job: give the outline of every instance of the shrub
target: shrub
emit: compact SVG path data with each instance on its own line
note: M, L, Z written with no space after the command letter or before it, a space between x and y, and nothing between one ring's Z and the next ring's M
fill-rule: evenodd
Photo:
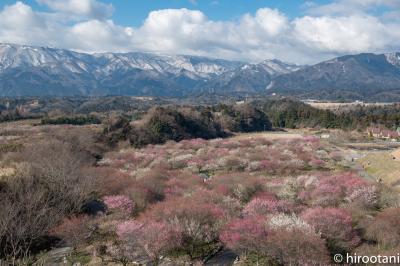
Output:
M308 232L303 230L294 229L288 230L284 228L278 228L272 231L271 230L268 240L268 249L266 249L266 253L281 265L330 265L330 259L326 249L324 240L320 238L317 234Z
M217 240L220 227L222 226L225 220L225 212L215 204L206 202L200 202L191 197L178 198L165 201L157 204L142 216L147 221L152 221L168 223L181 232L182 236L182 244L181 248L192 257L194 257L200 247L211 243Z
M160 222L150 222L142 227L139 237L141 245L147 254L152 260L156 262L159 260L160 256L180 247L182 244L182 235L179 228L177 228L172 225L166 223Z
M248 216L267 215L280 212L281 213L291 213L296 211L296 207L295 204L289 201L285 200L272 200L259 198L255 198L249 202L245 207L243 211L244 215Z
M242 219L235 219L231 221L231 222L224 226L220 235L220 240L229 248L237 252L242 253L246 253L253 252L259 254L263 254L268 247L268 242L267 240L269 236L268 231L266 225L266 218L257 216L253 216L251 217L246 217Z
M52 206L45 189L37 183L36 179L30 176L14 176L11 182L7 182L5 186L0 189L0 201L1 205L0 212L0 258L8 260L21 258L26 259L29 255L32 245L48 232L52 227L57 225L63 217L64 212L59 212L58 206Z
M239 200L240 201L245 203L249 201L255 194L263 190L260 180L256 177L250 175L244 174L229 174L231 175L217 176L212 179L211 185L220 191L230 196Z
M41 124L44 125L48 124L55 125L61 125L65 124L76 125L97 124L100 124L101 122L99 118L95 116L91 115L87 116L80 116L68 117L66 116L54 118L44 118L41 120Z
M361 209L372 209L377 207L378 201L378 195L377 190L375 186L364 186L354 190L346 199L349 202L353 205Z
M117 210L127 214L132 213L133 210L135 205L133 201L128 197L123 195L117 195L113 196L107 196L103 197L103 201L107 208L111 210Z
M372 240L377 241L379 245L386 249L398 247L400 244L400 208L388 208L377 214L375 218L370 222L366 229L366 237Z
M119 239L113 245L109 245L106 249L107 251L107 255L111 257L115 261L122 263L123 265L127 265L134 260L143 256L143 252L141 248L139 236L143 226L144 225L134 220L129 220L116 224L116 233Z
M272 215L268 221L268 226L273 230L278 230L283 229L289 231L302 231L306 233L314 232L311 226L306 222L302 219L293 214L289 215L288 214L278 213L279 214Z
M395 207L400 207L400 197L398 191L391 187L389 187L381 183L378 187L378 204L377 208L382 208L380 209Z
M97 176L100 181L100 192L103 194L107 194L116 195L124 193L125 191L129 191L131 188L135 187L136 183L135 179L131 177L126 173L109 167L97 167L96 172Z
M60 225L50 230L51 234L55 236L60 237L69 245L75 248L79 247L80 245L85 244L89 241L94 228L90 225L90 218L87 216L81 215L79 216L74 216L70 218L65 218Z
M324 208L318 207L313 209L309 209L303 212L301 216L306 222L313 226L317 233L321 233L321 236L326 239L329 248L333 254L351 250L353 248L358 244L359 244L360 240L352 226L352 220L351 216L347 211L343 209L333 208Z
M20 153L14 155L17 162L23 162L24 167L19 168L15 175L3 180L6 184L0 191L0 240L1 256L18 258L28 256L31 250L32 245L36 244L48 231L59 223L63 218L80 212L85 203L92 199L96 186L96 181L92 175L84 174L84 166L87 161L87 157L76 151L67 143L55 141L47 143L40 143L30 146Z
M320 236L314 232L313 228L304 220L294 215L277 214L270 217L267 224L271 236L268 239L268 247L267 254L281 264L286 265L327 265L329 260L324 240L320 238Z
M260 257L269 257L279 264L286 265L329 265L329 258L325 246L324 240L314 233L311 227L303 221L294 216L278 215L268 219L258 216L247 217L243 219L235 219L225 226L221 233L220 238L223 243L229 248L241 253L253 253Z
M27 174L37 179L38 186L46 192L53 206L58 206L62 211L61 213L69 214L80 211L83 204L93 197L92 193L96 190L97 181L93 175L85 171L86 164L91 162L86 153L76 151L72 145L68 143L60 141L52 141L44 143L38 143L28 147L15 158L20 161L27 163Z
M174 173L174 177L173 177L167 181L166 180L165 186L166 186L164 191L167 197L176 197L183 196L186 194L188 194L194 190L198 188L204 187L204 183L202 178L198 176L182 172L178 173Z
M299 198L305 201L310 201L313 205L328 206L337 206L345 201L346 197L350 196L355 191L369 185L367 184L369 183L362 178L352 173L341 173L343 174L332 175L328 175L320 176L313 180L307 187L303 187L303 190L300 191ZM302 185L305 186L307 182L306 180L299 180Z
M137 233L143 226L143 224L134 220L128 220L117 224L116 227L116 232L117 236L121 239L124 239L133 234L137 234Z

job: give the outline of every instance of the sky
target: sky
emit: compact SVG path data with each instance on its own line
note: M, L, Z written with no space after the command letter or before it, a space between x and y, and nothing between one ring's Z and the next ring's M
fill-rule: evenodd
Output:
M369 52L379 53L400 51L400 0L318 0L311 1L289 0L127 0L0 0L0 42L52 47L75 50L81 52L129 52L133 51L154 52L168 54L186 54L252 62L257 62L267 59L278 59L288 62L302 64L310 64L342 55Z

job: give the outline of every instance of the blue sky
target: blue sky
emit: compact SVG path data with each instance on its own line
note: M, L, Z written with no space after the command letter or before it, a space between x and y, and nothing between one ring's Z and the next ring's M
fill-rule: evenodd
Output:
M245 13L253 13L262 7L267 7L279 9L288 16L293 18L304 13L304 9L303 4L308 1L298 0L195 0L141 0L106 0L101 2L112 4L115 9L113 19L119 24L127 26L139 26L146 18L149 13L154 10L173 8L184 8L200 10L206 14L211 20L227 20L238 19ZM43 11L48 11L47 6L38 4L36 0L20 0L38 10ZM0 0L0 7L14 4L16 0ZM328 3L331 1L325 0L313 1L320 4Z
M141 24L149 12L154 10L170 8L183 8L194 9L202 11L212 20L228 20L237 19L245 13L254 13L261 7L267 7L276 8L292 17L296 16L303 11L301 7L304 1L298 0L285 0L281 1L271 0L218 0L199 0L195 1L183 0L158 0L136 1L117 0L115 1L111 1L116 8L115 17L120 23L127 25L133 24L137 26Z
M400 0L311 0L307 1L291 0L127 0L0 0L0 42L56 47L85 52L119 52L140 51L173 54L189 54L255 62L274 58L296 63L312 63L342 55L369 52L379 53L400 51Z

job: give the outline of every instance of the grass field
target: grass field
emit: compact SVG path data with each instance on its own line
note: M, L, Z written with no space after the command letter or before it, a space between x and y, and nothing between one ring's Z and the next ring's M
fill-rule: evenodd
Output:
M386 152L372 152L358 161L364 168L367 173L376 178L376 180L381 179L384 183L397 188L400 189L400 161L394 159L393 155L389 152L385 151Z

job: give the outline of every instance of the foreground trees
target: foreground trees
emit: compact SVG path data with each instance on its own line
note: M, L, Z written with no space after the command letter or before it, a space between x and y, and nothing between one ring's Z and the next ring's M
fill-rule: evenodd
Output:
M350 213L346 209L330 208L322 208L318 207L318 208L309 209L304 212L301 217L313 227L317 233L320 233L322 238L326 239L328 247L333 254L335 254L351 250L359 244L360 239L353 227L352 219Z
M51 228L55 226L66 216L79 212L84 204L91 198L96 185L95 180L88 175L85 175L82 168L85 163L84 157L77 157L68 144L60 142L51 142L32 146L17 154L15 159L19 162L19 168L16 174L4 180L0 188L0 240L0 256L8 258L14 258L27 257L34 247L43 241Z
M355 251L363 242L366 225L361 222L379 210L392 204L389 195L384 197L376 186L353 172L327 172L325 166L337 163L344 159L335 155L336 151L322 146L317 139L309 137L304 139L272 141L264 139L224 139L208 141L200 140L184 140L178 143L170 142L163 145L151 145L141 149L133 149L110 153L100 164L103 169L114 169L105 171L114 178L107 186L114 195L124 195L135 202L137 207L132 215L120 221L122 217L111 211L109 217L117 220L117 236L124 227L128 238L119 238L125 249L139 251L155 262L166 256L171 259L184 258L191 262L211 256L221 248L227 248L234 251L244 263L264 265L328 265L331 261L331 254ZM152 231L163 237L157 245L151 244L153 237ZM176 245L162 239L171 239L173 234ZM147 232L148 238L143 237L143 232ZM130 202L126 199L117 202ZM123 223L127 218L128 224Z
M119 248L126 251L125 258L133 260L141 254L140 252L145 253L153 262L157 264L161 256L167 254L168 252L180 247L182 244L182 240L180 232L176 227L170 224L162 222L156 222L152 221L144 224L134 221L128 221L117 225L117 233L120 243L119 242L120 247Z
M238 252L246 254L246 256L255 256L257 265L261 259L264 263L274 261L283 265L321 265L330 261L325 246L324 240L321 239L319 235L315 233L309 225L295 216L279 214L265 218L261 216L255 217L250 217L235 220L228 224L222 232L220 238L228 247Z
M135 261L157 264L168 262L178 264L204 262L222 249L229 249L246 265L330 265L332 254L351 252L388 252L399 247L397 222L399 199L397 192L386 189L383 184L373 183L351 171L343 171L343 159L334 147L321 145L318 139L310 137L287 140L273 140L255 137L207 140L197 139L168 142L162 145L147 145L144 149L132 148L110 152L93 168L90 151L68 141L53 141L25 147L24 151L4 156L17 169L13 175L3 179L0 185L0 227L1 258L9 260L20 259L48 247L55 247L53 240L59 245L67 245L77 251L87 251L106 262L128 264ZM91 200L102 207L88 211Z

